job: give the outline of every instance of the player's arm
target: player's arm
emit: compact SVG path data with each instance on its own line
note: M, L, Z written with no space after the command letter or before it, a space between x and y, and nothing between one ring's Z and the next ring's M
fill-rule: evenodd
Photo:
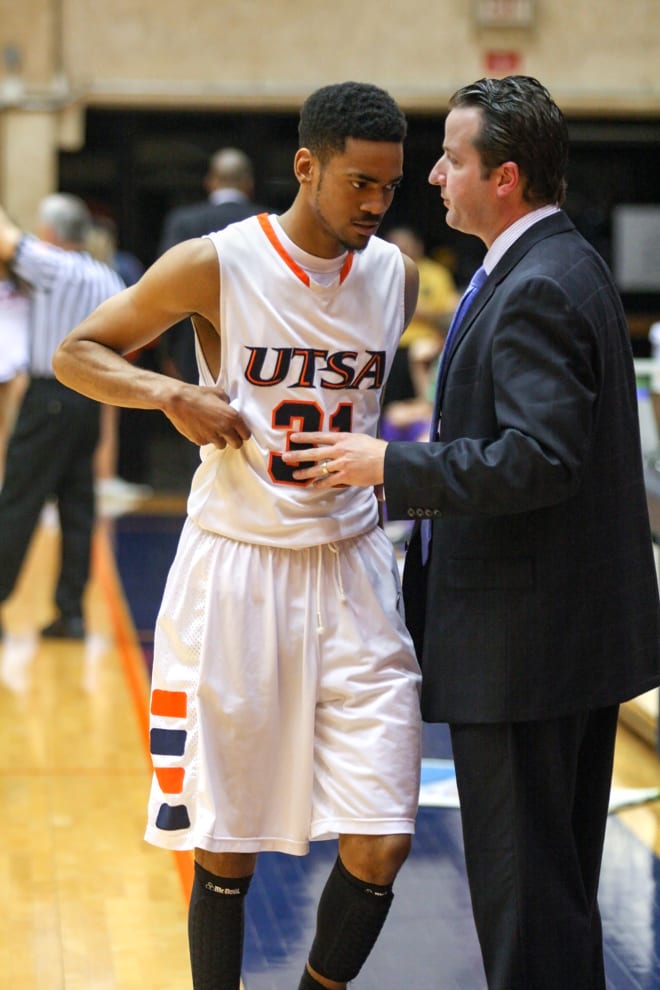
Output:
M151 266L137 283L107 300L65 338L54 356L53 367L57 378L65 385L100 402L127 407L161 410L182 434L197 444L213 443L239 447L250 433L237 411L229 406L227 398L219 388L204 388L183 382L160 373L137 367L123 356L151 342L180 320L198 314L219 332L219 272L214 246L206 239L197 239L175 246Z

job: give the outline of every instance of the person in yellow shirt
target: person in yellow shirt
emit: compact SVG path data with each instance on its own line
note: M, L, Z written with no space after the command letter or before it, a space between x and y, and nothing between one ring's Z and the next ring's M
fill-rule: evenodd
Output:
M419 272L419 297L415 314L401 338L385 392L383 430L393 438L418 438L417 434L423 432L431 414L430 391L430 376L441 351L450 320L458 301L458 295L453 277L448 268L427 256L422 238L413 228L401 226L392 229L385 235L386 239L415 261Z

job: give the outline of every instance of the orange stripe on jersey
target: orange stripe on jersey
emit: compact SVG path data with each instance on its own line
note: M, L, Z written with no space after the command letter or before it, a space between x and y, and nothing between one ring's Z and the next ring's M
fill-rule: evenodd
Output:
M341 285L349 273L351 269L353 262L354 256L354 252L350 251L348 253L340 273L340 283Z
M157 689L153 691L151 701L151 714L169 717L185 717L187 713L187 698L185 692L175 692Z
M310 287L310 279L308 275L294 259L289 255L284 247L279 240L267 214L259 214L257 218L263 230L271 244L283 260L292 271L306 286ZM344 281L351 269L353 262L353 252L348 252L347 256L341 269L339 278L340 284Z
M258 215L258 220L264 232L268 238L271 244L283 260L293 272L306 286L310 286L310 280L307 274L295 261L287 252L277 237L270 222L268 215L264 213Z
M161 791L165 794L177 794L182 792L184 779L184 767L154 767L154 771Z

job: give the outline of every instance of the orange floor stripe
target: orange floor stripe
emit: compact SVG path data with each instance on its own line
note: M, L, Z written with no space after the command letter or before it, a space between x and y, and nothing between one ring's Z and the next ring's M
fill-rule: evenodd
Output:
M129 689L140 731L145 756L151 769L149 730L149 685L142 653L117 571L106 521L101 521L95 533L92 566L94 576L98 581L110 615L118 652ZM183 892L187 904L190 897L194 873L194 862L192 851L173 852Z

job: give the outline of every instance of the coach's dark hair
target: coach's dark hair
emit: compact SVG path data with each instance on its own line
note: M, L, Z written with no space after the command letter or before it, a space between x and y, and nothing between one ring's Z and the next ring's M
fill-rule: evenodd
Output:
M480 154L486 178L491 169L512 160L518 165L525 180L524 195L527 202L536 206L551 203L564 203L566 193L566 180L565 175L568 159L568 130L564 117L545 87L533 77L518 75L500 79L484 78L461 88L452 95L449 102L450 108L478 107L482 112L482 125L473 143Z
M386 91L372 84L353 82L346 82L324 86L317 90L308 97L301 109L298 130L300 147L306 147L324 163L332 155L343 152L347 138L398 143L403 142L407 132L407 124L405 116L394 100Z

